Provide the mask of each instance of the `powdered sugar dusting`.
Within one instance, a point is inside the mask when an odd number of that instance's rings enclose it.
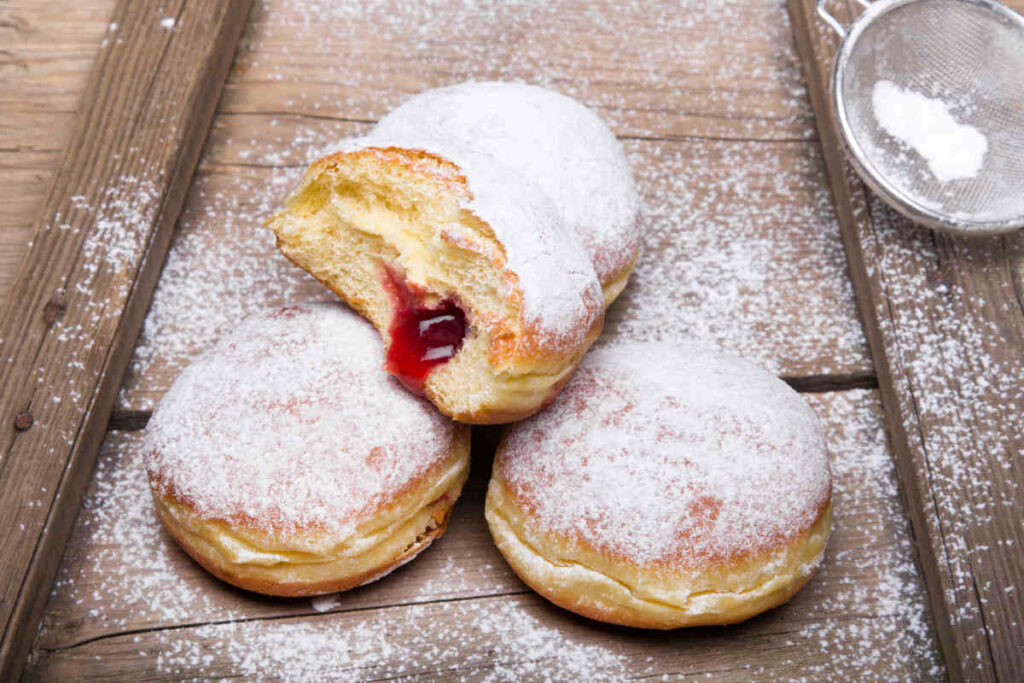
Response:
[[[677,143],[626,142],[643,195],[644,252],[627,289],[609,311],[603,339],[686,340],[721,349],[755,361],[783,375],[871,373],[871,366],[857,313],[830,193],[826,184],[810,178],[824,178],[823,162],[812,145],[692,141]]]
[[[226,607],[203,570],[188,560],[168,536],[159,522],[147,484],[140,440],[114,430],[109,433],[95,470],[90,489],[79,512],[64,563],[53,586],[51,600],[81,610],[91,627],[102,633],[134,628],[141,624],[187,623],[197,619],[230,619],[243,616],[245,612]],[[41,635],[60,638],[65,630],[73,630],[82,623],[64,613],[50,610],[40,624]]]
[[[39,449],[42,455],[54,455],[58,448],[72,445],[79,437],[79,422],[72,415],[83,416],[93,405],[96,378],[100,372],[109,342],[114,339],[127,301],[135,289],[138,264],[143,257],[151,227],[160,207],[159,172],[154,172],[152,178],[126,174],[112,178],[92,202],[84,195],[71,195],[68,208],[53,215],[52,219],[40,225],[36,238],[49,245],[57,244],[50,239],[53,233],[85,233],[81,240],[80,260],[73,273],[53,290],[42,314],[48,329],[45,344],[62,363],[50,365],[38,360],[26,375],[33,388],[30,408],[33,432],[42,434]],[[39,500],[26,501],[29,506],[45,506],[54,494],[43,491]],[[14,363],[15,355],[5,355],[1,362]],[[76,316],[63,316],[62,310],[75,310]],[[56,314],[51,317],[51,306]]]
[[[333,294],[279,254],[272,235],[258,227],[301,176],[299,167],[268,170],[235,167],[229,176],[219,169],[198,173],[190,191],[189,200],[162,271],[121,392],[120,403],[134,409],[154,409],[155,403],[146,390],[150,382],[159,381],[164,387],[193,359],[246,317],[285,303],[336,300]],[[306,145],[317,153],[324,145],[323,133],[309,135]]]
[[[104,193],[99,207],[91,207],[80,197],[72,197],[72,210],[85,211],[94,214],[94,225],[82,249],[87,261],[86,267],[94,274],[98,269],[105,267],[112,270],[132,263],[134,255],[143,249],[144,228],[155,219],[160,193],[155,181],[129,176],[122,176]],[[82,291],[88,290],[87,286],[82,284]]]
[[[254,6],[208,145],[120,398],[122,409],[149,409],[175,373],[231,323],[262,307],[293,301],[328,300],[330,294],[274,252],[271,236],[257,228],[296,183],[301,170],[280,168],[280,164],[306,165],[342,138],[365,133],[372,123],[419,91],[472,79],[518,80],[545,86],[574,97],[597,112],[621,136],[712,136],[811,141],[766,144],[698,139],[624,141],[644,196],[645,252],[623,301],[611,310],[605,329],[635,338],[691,338],[754,358],[785,374],[870,372],[870,364],[856,311],[823,167],[815,150],[813,122],[783,0],[687,2],[655,7],[638,2],[588,5],[573,13],[547,2],[397,5],[393,0],[309,4],[301,0],[266,0]],[[632,318],[615,329],[616,308]],[[706,68],[708,55],[722,55],[713,71]],[[566,41],[585,36],[591,51]],[[369,58],[376,60],[374,68],[352,68]]]
[[[637,337],[692,338],[742,352],[790,375],[869,368],[820,161],[813,148],[813,124],[782,0],[588,4],[571,13],[548,1],[398,4],[392,0],[316,3],[301,0],[267,0],[255,3],[212,137],[139,343],[121,407],[147,409],[181,367],[240,319],[269,305],[334,297],[274,252],[271,238],[257,227],[299,177],[299,169],[254,169],[250,166],[310,163],[326,144],[361,132],[335,116],[373,121],[416,91],[473,78],[526,79],[582,99],[625,136],[714,136],[812,140],[811,144],[627,141],[650,211],[648,251],[671,243],[672,253],[686,255],[670,268],[659,255],[642,264],[633,301],[623,307],[639,314],[621,330]],[[816,408],[832,405],[838,435],[830,439],[836,478],[836,532],[822,570],[791,604],[751,624],[710,634],[633,635],[591,627],[539,607],[471,608],[452,602],[445,625],[461,620],[466,627],[405,649],[398,638],[399,610],[385,610],[377,626],[306,624],[285,641],[272,636],[291,620],[203,627],[204,640],[190,640],[187,627],[156,632],[157,647],[138,642],[148,634],[129,634],[62,651],[52,657],[92,657],[106,642],[120,666],[137,655],[140,667],[208,678],[240,671],[248,678],[382,678],[392,667],[406,677],[474,677],[573,680],[628,677],[622,666],[676,678],[823,680],[872,676],[885,680],[942,679],[874,392],[851,391],[810,398]],[[178,552],[155,519],[141,463],[113,452],[100,460],[92,496],[78,519],[99,546],[73,559],[84,573],[63,576],[55,591],[91,609],[62,622],[101,624],[109,631],[121,624],[179,624],[253,616],[256,602],[231,592],[238,609],[209,605],[224,590]],[[459,663],[467,642],[480,627],[489,633],[469,670]],[[438,635],[436,614],[420,608],[419,632]],[[461,554],[435,583],[445,585],[452,566],[466,566]],[[969,482],[977,465],[970,466],[950,484]],[[956,446],[971,443],[967,431],[952,434]],[[635,650],[613,650],[612,641],[633,642]],[[765,635],[778,618],[781,638]],[[790,167],[779,160],[808,155]],[[722,55],[710,71],[707,55]]]
[[[558,400],[543,413],[509,429],[498,463],[505,484],[530,512],[529,522],[540,531],[583,542],[642,566],[670,565],[696,569],[750,554],[766,553],[809,531],[830,497],[830,480],[824,434],[814,414],[798,394],[770,374],[746,362],[688,346],[624,343],[604,347],[590,353]]]
[[[174,633],[160,633],[163,648],[153,654],[159,674],[202,679],[226,673],[252,680],[316,681],[325,679],[360,680],[433,678],[461,673],[473,681],[570,680],[616,681],[627,677],[626,660],[589,639],[566,635],[562,630],[543,625],[535,609],[523,609],[520,601],[490,600],[411,606],[381,613],[340,615],[334,620],[315,623],[286,621],[266,630],[263,624],[243,623],[195,628],[188,639],[178,639]],[[444,624],[444,633],[438,633],[437,624]]]
[[[892,325],[882,327],[887,349],[894,355],[892,361],[905,375],[902,403],[913,402],[904,414],[913,449],[927,470],[907,474],[927,478],[930,493],[924,510],[941,532],[935,540],[942,550],[942,562],[950,577],[944,600],[953,607],[950,617],[973,651],[985,652],[990,638],[1022,644],[1021,599],[1005,597],[1023,589],[1020,555],[1024,542],[1024,495],[1020,484],[1024,479],[1024,360],[1020,293],[1007,281],[1007,263],[1013,259],[1006,241],[998,238],[941,242],[928,230],[901,219],[875,197],[870,209],[878,242],[879,266],[885,273],[906,273],[905,278],[882,277],[886,302],[897,312]]]
[[[944,680],[943,675],[888,448],[876,391],[852,391],[806,396],[828,428],[835,479],[834,534],[819,573],[790,603],[740,627],[656,634],[598,627],[553,608],[533,594],[468,600],[450,599],[527,590],[513,580],[479,570],[483,566],[505,564],[488,541],[480,509],[483,492],[473,488],[463,497],[476,507],[457,506],[451,532],[429,551],[448,555],[436,563],[431,577],[411,592],[399,587],[400,600],[440,602],[365,610],[382,602],[379,593],[406,579],[398,575],[373,586],[362,596],[343,594],[340,612],[317,616],[307,600],[254,600],[217,582],[181,553],[160,527],[147,489],[138,440],[116,432],[103,453],[55,586],[41,644],[64,649],[43,653],[43,673],[50,659],[77,667],[93,662],[99,670],[113,662],[132,671],[198,678],[225,676],[297,680],[462,677],[473,680],[620,680],[634,676],[703,677],[709,671],[720,673],[724,661],[735,679],[827,680],[867,672],[881,680]],[[424,556],[409,569],[419,573],[436,557]],[[303,617],[243,622],[247,619],[298,614]],[[482,541],[469,547],[459,541],[476,533]]]
[[[346,533],[390,502],[397,492],[419,480],[449,457],[455,426],[423,401],[408,394],[382,370],[384,349],[373,328],[341,305],[291,306],[250,320],[185,369],[162,400],[147,429],[147,466],[158,490],[189,502],[204,517],[238,521],[285,535],[309,529]]]
[[[794,634],[794,643],[810,654],[804,674],[808,680],[820,680],[857,672],[881,680],[945,680],[945,672],[937,646],[922,580],[915,557],[914,542],[900,497],[899,482],[890,451],[877,391],[851,390],[846,392],[804,395],[829,427],[829,444],[834,480],[834,533],[826,559],[817,576],[796,600],[803,600],[809,615],[832,614],[834,618],[802,624]],[[875,615],[869,620],[856,619],[854,615]]]
[[[242,68],[231,78],[235,86],[255,93],[268,81],[275,81],[284,111],[323,114],[339,111],[352,118],[379,119],[415,92],[469,80],[523,81],[552,88],[579,100],[600,113],[619,134],[633,136],[697,135],[778,139],[813,136],[814,125],[783,0],[686,0],[667,4],[636,1],[591,3],[572,7],[540,0],[482,0],[468,4],[435,2],[412,5],[392,0],[308,4],[302,0],[269,0],[256,5],[236,62]],[[233,97],[226,105],[233,112],[251,111],[261,97]]]
[[[542,88],[514,83],[483,82],[431,90],[411,98],[381,120],[373,132],[381,137],[416,134],[446,140],[465,148],[491,156],[529,178],[553,199],[570,227],[579,236],[603,284],[632,262],[641,242],[637,219],[638,199],[632,173],[620,143],[596,114],[572,99]]]
[[[857,315],[829,192],[824,183],[807,181],[824,171],[811,145],[709,142],[661,143],[626,141],[644,196],[645,252],[621,300],[610,308],[603,338],[689,339],[744,355],[787,375],[870,372],[870,362]],[[348,131],[334,122],[310,122],[287,129],[298,141],[289,147],[285,138],[260,142],[216,136],[210,148],[216,157],[197,178],[150,309],[119,401],[125,409],[153,408],[151,396],[161,394],[169,379],[234,322],[265,307],[296,301],[328,301],[333,295],[278,254],[271,234],[258,228],[299,179],[302,168],[250,169],[238,163],[307,163],[337,144],[338,133]],[[225,168],[217,160],[235,162]]]
[[[902,88],[891,81],[883,80],[875,83],[872,93],[873,112],[880,126],[890,135],[912,148],[923,158],[932,174],[941,182],[975,177],[982,167],[988,150],[988,138],[976,128],[957,121],[950,112],[951,106],[939,98],[930,98],[920,93]]]

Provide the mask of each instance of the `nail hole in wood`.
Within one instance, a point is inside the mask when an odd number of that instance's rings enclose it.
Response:
[[[29,412],[22,412],[17,415],[14,421],[15,428],[19,431],[23,431],[28,429],[34,424],[34,418]]]
[[[58,320],[63,315],[65,304],[65,299],[63,290],[57,290],[51,299],[44,307],[43,316],[45,323],[49,326]]]

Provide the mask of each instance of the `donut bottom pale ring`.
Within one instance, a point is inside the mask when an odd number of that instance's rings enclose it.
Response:
[[[244,589],[268,595],[295,597],[338,592],[374,581],[413,559],[445,531],[449,516],[469,473],[469,429],[459,429],[456,434],[451,456],[438,472],[413,490],[404,493],[398,501],[358,526],[355,532],[335,535],[307,532],[282,538],[253,527],[199,516],[188,504],[169,495],[153,491],[157,510],[164,525],[176,542],[205,569],[222,580]]]
[[[495,544],[517,575],[537,593],[562,608],[604,622],[642,628],[661,629],[737,623],[782,604],[800,590],[820,565],[829,535],[831,520],[831,502],[827,504],[806,534],[770,551],[696,572],[660,570],[631,566],[602,554],[597,549],[531,530],[526,520],[528,515],[496,475],[489,484],[485,513]]]

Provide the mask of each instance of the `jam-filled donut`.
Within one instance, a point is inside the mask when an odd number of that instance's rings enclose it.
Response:
[[[579,235],[603,288],[606,306],[622,291],[639,255],[641,237],[638,215],[639,202],[633,176],[621,145],[603,121],[592,110],[570,98],[544,88],[516,83],[482,82],[462,84],[428,91],[411,98],[381,120],[374,131],[381,136],[420,135],[447,140],[468,149],[490,155],[537,182],[561,210],[569,227]]]
[[[592,266],[579,242],[550,198],[525,177],[490,158],[435,140],[375,136],[347,142],[341,149],[313,163],[297,187],[267,224],[275,233],[280,250],[374,323],[388,346],[387,368],[410,388],[425,395],[445,414],[467,423],[500,423],[529,416],[555,397],[599,332],[603,321],[602,293]]]
[[[592,351],[561,395],[545,412],[508,429],[499,448],[487,496],[486,517],[498,547],[518,575],[537,592],[563,608],[604,622],[658,629],[739,622],[786,601],[805,584],[822,559],[831,526],[831,483],[824,432],[804,399],[773,375],[744,361],[693,347],[625,342]]]
[[[287,307],[249,320],[181,372],[147,426],[145,452],[150,484],[160,517],[168,531],[189,554],[214,575],[241,588],[269,595],[302,596],[340,591],[373,581],[414,557],[445,531],[449,514],[469,473],[469,428],[444,418],[427,402],[410,394],[381,370],[384,349],[372,326],[338,303]]]

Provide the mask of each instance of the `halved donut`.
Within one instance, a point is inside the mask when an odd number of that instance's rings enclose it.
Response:
[[[487,157],[436,141],[370,137],[354,141],[312,164],[299,185],[267,224],[276,235],[280,250],[373,322],[387,342],[387,369],[454,419],[471,423],[500,423],[527,417],[554,398],[600,331],[603,320],[602,290],[580,243],[548,196],[520,174]]]

